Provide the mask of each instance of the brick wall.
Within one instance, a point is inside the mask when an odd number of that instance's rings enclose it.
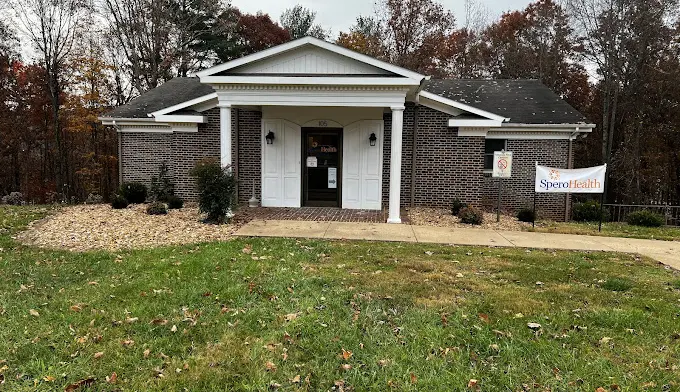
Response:
[[[172,139],[173,135],[170,133],[150,133],[119,133],[119,137],[121,148],[121,173],[122,181],[127,182],[131,181],[149,184],[151,177],[158,175],[159,166],[165,162],[170,162],[172,155]]]
[[[176,194],[188,201],[196,200],[197,194],[194,181],[188,174],[197,161],[206,158],[220,159],[220,120],[219,108],[213,108],[203,113],[209,119],[206,123],[198,125],[198,133],[120,133],[122,181],[138,181],[150,185],[151,178],[158,175],[159,166],[164,162],[168,165],[169,171],[176,188]],[[251,196],[252,179],[254,179],[259,193],[260,171],[260,147],[259,136],[261,128],[261,112],[232,109],[232,158],[240,180],[239,189],[239,201],[247,201]],[[239,151],[237,155],[237,131]]]
[[[456,129],[447,127],[450,115],[428,108],[420,106],[418,110],[418,124],[416,132],[415,192],[414,205],[419,206],[449,207],[455,197],[477,206],[481,206],[481,190],[483,182],[484,137],[459,137]],[[401,197],[401,206],[411,206],[411,199],[414,129],[416,107],[408,103],[404,115]],[[391,112],[384,115],[385,127],[383,178],[383,202],[387,205],[389,197],[389,182],[391,130]]]
[[[512,178],[503,180],[503,186],[501,211],[512,212],[525,207],[533,207],[534,189],[535,161],[544,166],[559,167],[568,167],[569,159],[568,155],[570,143],[566,140],[507,140],[507,150],[513,152],[513,165]],[[564,220],[566,203],[569,198],[563,194],[537,194],[537,211],[540,217],[557,220]],[[496,208],[498,195],[498,180],[486,175],[484,179],[482,205],[488,210]]]

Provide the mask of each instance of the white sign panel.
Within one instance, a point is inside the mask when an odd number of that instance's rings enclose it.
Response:
[[[328,188],[331,189],[336,189],[337,187],[337,168],[330,168],[329,166],[328,171]]]
[[[588,168],[576,169],[562,169],[536,165],[535,193],[596,193],[600,194],[604,192],[604,187],[606,171],[606,165]]]
[[[494,159],[492,177],[497,178],[510,178],[512,170],[512,152],[496,151],[494,154]]]
[[[306,164],[307,167],[316,168],[317,166],[317,157],[313,156],[309,156],[311,157],[307,157]]]

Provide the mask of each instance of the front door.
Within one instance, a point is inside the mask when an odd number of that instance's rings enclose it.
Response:
[[[342,141],[342,129],[330,129],[302,128],[303,138],[302,145],[303,153],[302,159],[303,169],[303,206],[309,206],[340,207],[341,186],[340,181],[341,177]]]

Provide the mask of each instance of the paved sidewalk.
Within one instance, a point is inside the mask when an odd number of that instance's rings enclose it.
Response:
[[[253,220],[234,233],[238,236],[263,237],[280,237],[395,241],[468,245],[573,250],[609,251],[638,254],[650,257],[674,268],[680,270],[680,242],[592,236],[511,231],[502,231],[479,229],[466,229],[408,225],[404,224],[398,225],[381,223],[290,221],[266,220]]]

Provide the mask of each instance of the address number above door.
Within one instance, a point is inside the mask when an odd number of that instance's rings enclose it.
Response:
[[[307,127],[312,128],[343,128],[343,126],[335,121],[331,120],[323,119],[315,119],[317,120],[312,120],[302,124],[302,127],[307,128]]]

